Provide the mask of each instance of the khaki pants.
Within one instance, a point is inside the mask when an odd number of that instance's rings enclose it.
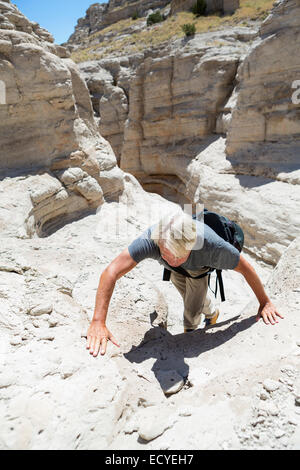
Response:
[[[201,320],[201,314],[203,313],[207,319],[214,316],[216,306],[213,296],[208,293],[208,276],[198,279],[194,279],[186,277],[176,272],[172,271],[171,276],[171,280],[183,298],[184,304],[184,318],[183,320],[184,328],[189,329],[193,329],[198,327]],[[194,277],[209,271],[205,268],[198,271],[186,271]]]

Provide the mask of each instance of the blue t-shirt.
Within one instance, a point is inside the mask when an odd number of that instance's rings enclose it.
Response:
[[[199,221],[195,221],[197,230],[197,240],[194,246],[197,249],[192,249],[188,259],[179,267],[192,271],[197,271],[205,267],[220,269],[233,269],[237,267],[240,257],[240,252],[234,246],[227,242],[222,238],[213,230],[207,225]],[[151,231],[156,225],[150,227],[129,245],[128,249],[130,255],[137,264],[147,258],[156,259],[159,263],[172,270],[172,267],[161,257],[159,248],[151,238]]]

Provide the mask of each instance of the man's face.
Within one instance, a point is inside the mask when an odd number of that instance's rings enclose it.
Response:
[[[188,258],[190,254],[190,250],[185,257],[179,258],[173,255],[171,251],[170,251],[165,247],[163,243],[160,243],[159,246],[161,256],[170,266],[177,267],[184,263]]]

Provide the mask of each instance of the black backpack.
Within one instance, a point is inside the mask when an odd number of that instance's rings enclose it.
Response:
[[[226,217],[204,209],[203,213],[204,223],[214,230],[220,237],[231,244],[241,252],[244,244],[244,233],[240,226],[235,222],[230,220]],[[211,268],[205,273],[195,277],[191,276],[183,267],[172,267],[173,270],[189,278],[199,279],[209,275],[208,284],[210,288],[210,277],[215,268]],[[219,284],[220,292],[222,302],[225,301],[224,286],[222,276],[222,270],[216,269],[216,279],[215,296],[216,298]],[[164,268],[163,281],[170,281],[171,272],[168,268]],[[193,216],[193,219],[200,219],[201,213]]]

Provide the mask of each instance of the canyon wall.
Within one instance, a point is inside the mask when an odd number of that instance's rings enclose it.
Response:
[[[63,219],[67,220],[80,214],[98,207],[106,197],[116,197],[123,189],[123,174],[116,164],[116,159],[110,145],[99,133],[94,118],[88,89],[75,64],[68,57],[68,53],[65,48],[54,44],[52,36],[37,24],[30,21],[9,1],[0,1],[0,77],[5,92],[0,107],[0,172],[3,176],[36,174],[22,181],[24,188],[23,202],[16,204],[17,210],[27,204],[28,217],[23,223],[23,228],[14,225],[21,230],[22,236],[31,236],[36,231],[41,234],[50,223],[51,229]],[[5,205],[12,202],[8,200],[1,206],[2,222],[9,223],[6,217]]]
[[[296,97],[296,81],[300,79],[300,58],[298,52],[300,45],[300,0],[278,2],[273,9],[272,13],[262,25],[260,32],[262,41],[247,57],[239,69],[237,77],[238,83],[236,90],[237,100],[227,138],[226,151],[229,159],[234,165],[237,171],[242,174],[246,173],[267,176],[296,184],[300,184],[299,163],[300,141],[300,104]]]

